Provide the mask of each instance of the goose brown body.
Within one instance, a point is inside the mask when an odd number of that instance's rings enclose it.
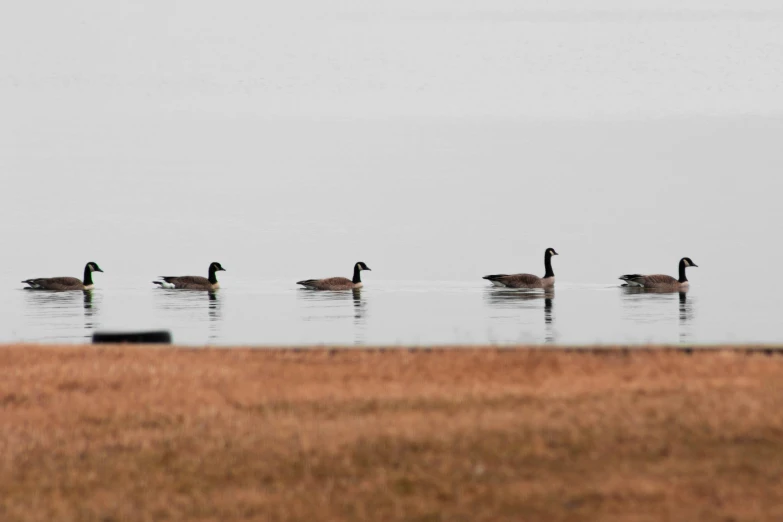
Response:
[[[334,291],[360,289],[363,285],[360,274],[362,270],[372,271],[364,262],[357,262],[354,267],[353,279],[349,279],[344,277],[336,277],[321,279],[311,279],[299,281],[295,283],[315,290],[332,290]]]
[[[29,290],[71,291],[76,290],[91,290],[94,286],[92,279],[92,272],[104,272],[95,262],[88,262],[85,266],[83,280],[73,277],[35,278],[21,281],[29,286],[24,289]]]
[[[678,268],[679,274],[679,279],[663,274],[641,275],[643,274],[627,274],[618,278],[627,282],[621,286],[639,287],[660,290],[670,290],[674,291],[686,289],[690,286],[686,276],[686,268],[691,267],[699,267],[689,257],[685,257],[680,260]]]
[[[550,288],[554,286],[555,279],[551,264],[551,257],[558,254],[552,247],[545,250],[545,273],[544,277],[539,277],[535,275],[526,273],[514,274],[509,275],[505,274],[487,275],[482,278],[490,281],[496,286],[510,288],[525,288],[529,289],[542,288]]]
[[[210,291],[219,289],[220,286],[217,280],[216,271],[226,271],[219,262],[212,262],[209,267],[209,277],[195,276],[161,276],[162,281],[153,281],[153,283],[159,285],[163,288],[175,289],[198,290],[203,290]]]

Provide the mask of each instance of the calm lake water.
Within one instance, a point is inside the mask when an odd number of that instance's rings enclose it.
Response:
[[[775,1],[756,0],[733,7],[700,0],[659,2],[648,8],[614,0],[464,3],[433,0],[389,2],[373,9],[356,0],[332,6],[308,0],[296,5],[242,2],[216,16],[211,2],[193,1],[186,10],[164,1],[151,16],[145,5],[125,10],[88,0],[80,11],[52,2],[47,18],[22,2],[0,24],[0,41],[9,49],[25,48],[24,60],[8,54],[0,81],[0,160],[3,256],[0,290],[0,341],[86,342],[94,330],[168,328],[178,343],[224,345],[526,343],[644,343],[783,342],[780,225],[783,221],[783,152],[783,12]],[[686,295],[629,293],[619,288],[618,275],[635,272],[676,274],[678,259],[689,255],[700,267],[688,270],[692,290]],[[491,289],[481,275],[526,272],[543,275],[543,251],[555,247],[555,294]],[[23,278],[80,275],[87,260],[103,267],[91,296],[21,291]],[[150,281],[160,275],[205,275],[211,260],[223,263],[218,294],[156,290]],[[360,295],[298,290],[295,280],[349,275],[359,259],[371,267]]]
[[[777,295],[763,292],[746,301],[738,293],[718,288],[695,288],[687,293],[644,293],[608,285],[560,283],[554,292],[497,289],[475,282],[422,281],[418,282],[371,281],[364,290],[353,292],[320,292],[294,288],[290,282],[237,279],[231,282],[226,274],[226,287],[215,293],[148,289],[131,287],[99,289],[85,295],[79,292],[61,293],[9,290],[7,315],[0,332],[3,341],[66,342],[88,342],[94,330],[164,328],[172,331],[175,342],[193,345],[306,345],[339,344],[343,345],[563,343],[568,344],[603,343],[675,343],[696,344],[716,342],[781,342],[780,330],[769,310],[777,310]]]

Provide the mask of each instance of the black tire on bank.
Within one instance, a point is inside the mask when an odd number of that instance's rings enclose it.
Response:
[[[94,332],[92,340],[93,344],[121,343],[144,344],[169,344],[173,341],[170,331],[161,330],[159,331],[125,332]]]

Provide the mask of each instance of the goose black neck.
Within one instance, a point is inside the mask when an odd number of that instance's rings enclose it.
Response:
[[[678,282],[682,283],[688,281],[686,275],[686,265],[684,261],[685,260],[681,260],[679,264],[679,277]]]
[[[83,282],[84,286],[88,286],[93,284],[93,281],[91,276],[92,272],[90,268],[89,264],[85,266],[84,273]]]
[[[362,282],[360,277],[361,269],[360,271],[359,266],[357,263],[354,268],[353,276],[352,281],[354,284]]]
[[[551,263],[551,254],[548,253],[550,252],[546,252],[545,255],[545,266],[546,272],[543,278],[554,277],[554,274]]]
[[[209,275],[208,279],[210,283],[214,285],[215,284],[217,283],[216,272],[216,267],[212,266],[210,266],[209,271]]]

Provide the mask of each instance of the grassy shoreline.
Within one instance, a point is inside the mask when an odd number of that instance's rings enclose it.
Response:
[[[776,347],[695,348],[690,354],[673,349],[569,350],[491,348],[429,349],[195,349],[100,346],[17,346],[0,346],[0,456],[0,520],[116,521],[127,520],[384,520],[450,521],[561,520],[775,520],[783,518],[783,359],[765,354]]]

